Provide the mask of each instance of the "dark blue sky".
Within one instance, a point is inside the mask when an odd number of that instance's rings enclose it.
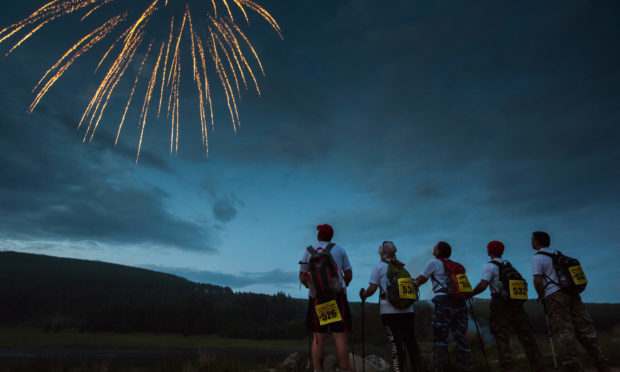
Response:
[[[506,242],[506,257],[528,277],[530,273],[530,233],[536,229],[550,232],[553,247],[580,259],[590,280],[584,300],[620,302],[620,281],[616,276],[620,255],[620,166],[620,5],[613,1],[556,1],[505,3],[441,1],[269,1],[260,2],[277,18],[285,38],[281,41],[265,22],[254,16],[246,29],[261,56],[266,76],[260,79],[262,97],[249,90],[240,101],[241,128],[235,135],[223,104],[223,91],[216,89],[216,131],[209,136],[209,159],[203,155],[195,90],[190,76],[181,82],[181,145],[178,156],[169,156],[169,121],[149,119],[140,164],[135,166],[139,112],[135,110],[116,150],[112,142],[133,77],[120,84],[93,142],[84,144],[76,125],[102,74],[92,72],[105,47],[93,49],[58,82],[31,116],[25,113],[33,97],[31,89],[48,67],[87,30],[99,24],[96,16],[79,24],[80,14],[51,24],[8,57],[0,58],[0,147],[0,249],[102,260],[178,273],[191,279],[272,294],[280,290],[303,298],[296,279],[297,261],[315,237],[315,225],[329,222],[336,230],[334,240],[347,249],[354,269],[353,289],[365,286],[381,241],[394,240],[400,257],[416,275],[427,260],[436,241],[445,240],[453,245],[453,258],[467,266],[471,281],[477,282],[486,257],[486,242],[496,239]],[[5,26],[26,16],[44,3],[30,0],[1,6],[0,23]],[[2,43],[0,52],[7,52],[11,44]]]

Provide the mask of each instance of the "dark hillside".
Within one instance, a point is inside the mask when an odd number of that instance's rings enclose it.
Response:
[[[144,269],[108,263],[13,252],[0,252],[0,326],[36,326],[52,332],[67,329],[73,329],[89,332],[107,331],[118,332],[159,332],[189,334],[219,334],[227,337],[257,339],[296,339],[305,337],[304,322],[307,301],[290,297],[283,294],[271,295],[248,293],[234,293],[230,288],[193,282],[177,276]],[[610,331],[620,324],[620,304],[587,304],[588,308],[599,331]],[[384,343],[385,339],[379,318],[376,296],[366,306],[366,340],[370,343]],[[427,300],[416,303],[416,332],[420,341],[431,340],[430,329],[433,308]],[[534,301],[528,301],[526,308],[537,333],[544,335],[546,328],[542,306]],[[359,303],[352,302],[353,326],[350,334],[354,342],[361,340],[361,308]],[[488,300],[475,300],[476,317],[484,329],[488,326]],[[349,295],[350,300],[356,301],[355,295]]]
[[[272,296],[247,293],[233,293],[230,288],[192,282],[176,276],[138,268],[100,262],[12,252],[0,252],[0,294],[3,304],[0,308],[0,323],[6,325],[34,325],[52,331],[69,328],[87,331],[114,331],[121,332],[136,331],[196,334],[221,333],[239,337],[260,338],[296,338],[304,336],[300,318],[306,302],[293,299],[282,294]]]

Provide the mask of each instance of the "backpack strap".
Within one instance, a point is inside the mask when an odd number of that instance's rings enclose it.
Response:
[[[313,249],[312,245],[311,245],[306,248],[306,249],[312,257],[313,256],[314,256],[318,254],[314,248]]]
[[[535,255],[539,254],[550,257],[553,259],[554,258],[558,255],[547,252],[543,252],[539,251],[535,253]],[[556,252],[560,253],[557,251],[556,251]]]
[[[435,276],[436,275],[431,274],[431,278],[438,284],[439,288],[440,286],[439,290],[443,292],[440,293],[448,293],[448,287],[444,286]],[[448,269],[446,264],[444,260],[446,259],[437,257],[436,259],[437,259],[442,262],[445,271],[450,277],[451,273]],[[433,290],[434,292],[434,287]]]
[[[552,265],[554,270],[557,274],[557,270],[555,268],[555,261],[560,254],[562,253],[556,250],[556,254],[548,253],[550,252],[545,252],[537,251],[534,255],[540,254],[551,258],[553,262]],[[553,280],[548,276],[544,274],[543,273],[543,278],[545,278],[545,282],[546,282],[545,286],[543,288],[543,292],[545,291],[548,286],[552,283],[558,285],[556,286],[560,287],[560,283]]]

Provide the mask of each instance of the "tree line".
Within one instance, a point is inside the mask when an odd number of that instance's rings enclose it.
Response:
[[[0,308],[0,324],[7,326],[25,325],[39,327],[47,331],[78,330],[84,332],[131,332],[178,333],[187,335],[218,334],[225,337],[253,339],[298,339],[306,337],[304,323],[307,301],[293,298],[283,293],[268,295],[233,291],[228,287],[193,282],[177,276],[139,268],[100,262],[13,252],[0,252],[0,294],[3,304]],[[620,304],[588,304],[589,310],[601,330],[613,329],[618,323]],[[376,303],[365,303],[367,342],[379,344],[386,342]],[[417,337],[419,341],[431,340],[430,327],[432,308],[429,302],[421,301],[415,304]],[[531,300],[526,306],[535,329],[542,334],[545,330],[544,315],[540,306]],[[354,324],[350,334],[353,343],[361,341],[361,303],[351,302]],[[487,326],[488,312],[488,301],[476,300],[475,310],[482,327]]]

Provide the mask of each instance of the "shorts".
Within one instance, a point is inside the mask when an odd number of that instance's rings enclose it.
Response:
[[[315,302],[320,303],[329,301],[329,299],[322,301],[318,301],[318,302],[311,298],[309,299],[306,317],[306,330],[310,332],[325,333],[332,332],[347,332],[351,330],[352,323],[350,310],[345,291],[343,291],[336,295],[335,299],[338,306],[338,309],[341,315],[342,319],[341,321],[331,323],[321,326],[315,309]]]

